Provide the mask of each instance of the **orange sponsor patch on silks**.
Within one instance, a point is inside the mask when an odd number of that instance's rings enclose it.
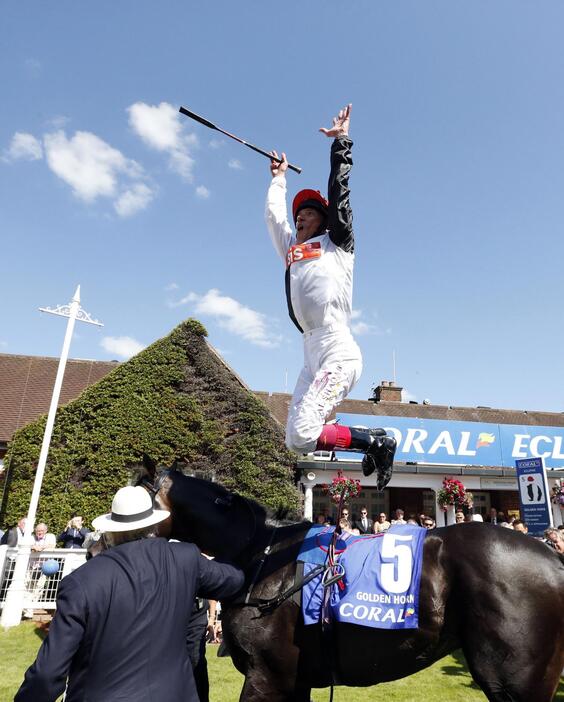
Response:
[[[305,243],[293,245],[288,249],[287,256],[287,266],[289,267],[293,263],[310,259],[320,258],[322,253],[321,246],[321,242],[305,242]]]

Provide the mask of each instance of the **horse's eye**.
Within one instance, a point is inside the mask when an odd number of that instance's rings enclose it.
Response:
[[[218,497],[215,500],[215,504],[222,507],[230,507],[232,502],[232,498],[233,497],[229,496],[224,498]]]

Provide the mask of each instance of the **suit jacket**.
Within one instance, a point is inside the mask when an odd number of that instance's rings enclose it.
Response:
[[[89,533],[89,530],[84,527],[79,530],[74,528],[65,529],[57,538],[57,542],[62,542],[64,548],[71,549],[82,548],[84,540]]]
[[[9,529],[5,532],[0,540],[0,545],[7,545],[10,547],[15,547],[18,543],[20,533],[19,532],[19,528],[16,526]]]
[[[361,534],[373,533],[373,523],[374,525],[373,519],[367,518],[367,526],[368,527],[364,528],[362,522],[360,518],[354,521],[353,527],[358,529]]]
[[[90,560],[61,581],[57,599],[57,611],[35,661],[25,674],[25,679],[13,702],[55,702],[65,689],[65,680],[68,674],[67,702],[162,702],[198,702],[186,642],[186,633],[196,593],[205,598],[221,599],[233,596],[243,585],[243,573],[230,565],[206,559],[193,544],[169,542],[161,537],[130,542],[113,548]]]

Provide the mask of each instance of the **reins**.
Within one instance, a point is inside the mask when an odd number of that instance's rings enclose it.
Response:
[[[257,609],[261,615],[269,613],[273,611],[302,589],[309,583],[323,573],[323,584],[326,590],[332,584],[341,580],[345,572],[335,558],[340,552],[336,547],[337,533],[336,529],[328,549],[326,562],[315,567],[305,576],[296,577],[293,584],[285,590],[270,598],[253,598],[252,593],[259,582],[264,571],[268,560],[272,557],[279,533],[283,527],[273,526],[268,542],[262,551],[243,599],[239,601],[235,600],[228,602],[229,606],[253,607]],[[153,482],[146,476],[142,476],[138,484],[147,490],[151,496],[153,508],[156,504],[156,498],[172,471],[166,469],[157,474]],[[257,533],[257,516],[250,501],[242,495],[233,496],[242,502],[251,515],[251,523],[248,535],[236,556],[240,558]],[[333,666],[331,666],[332,676],[330,699],[333,700],[333,687],[335,683]],[[340,516],[343,500],[340,500],[338,515]],[[304,527],[299,523],[293,526]],[[217,503],[222,498],[216,498]]]
[[[153,507],[155,507],[156,497],[158,493],[161,489],[163,485],[165,479],[170,476],[171,470],[169,469],[162,470],[156,477],[154,481],[152,482],[145,476],[142,477],[138,484],[146,489],[150,493],[152,501]]]
[[[271,612],[302,589],[303,587],[316,577],[324,570],[325,566],[318,566],[306,576],[295,580],[293,585],[275,596],[270,598],[253,598],[252,593],[259,580],[267,561],[273,554],[273,547],[276,543],[276,539],[278,532],[281,527],[273,527],[268,543],[262,552],[261,557],[257,564],[252,578],[247,589],[244,599],[240,602],[231,602],[230,605],[256,607],[261,614]]]

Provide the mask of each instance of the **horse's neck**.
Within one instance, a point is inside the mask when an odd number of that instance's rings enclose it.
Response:
[[[257,532],[249,550],[242,555],[241,561],[246,566],[260,560],[265,556],[271,556],[275,553],[284,550],[289,546],[296,543],[301,543],[308,529],[312,525],[308,522],[297,522],[293,524],[275,525],[265,525]]]

